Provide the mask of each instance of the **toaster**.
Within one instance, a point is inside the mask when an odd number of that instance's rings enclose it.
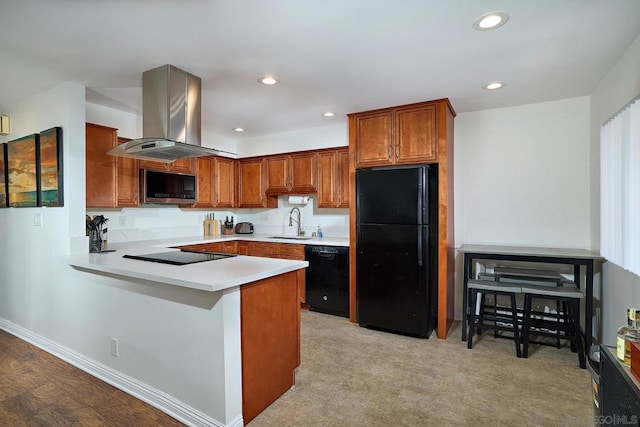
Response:
[[[254,227],[252,223],[248,222],[240,222],[236,224],[235,229],[235,233],[238,234],[253,234],[254,230]]]

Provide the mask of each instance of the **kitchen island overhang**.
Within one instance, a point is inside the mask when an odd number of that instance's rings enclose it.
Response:
[[[136,349],[144,357],[149,357],[149,369],[130,369],[120,360],[107,360],[109,366],[139,381],[175,401],[170,407],[180,407],[182,413],[170,410],[148,398],[149,403],[190,425],[243,425],[293,385],[294,370],[299,365],[299,298],[297,284],[297,271],[308,266],[306,261],[241,256],[181,266],[168,265],[122,258],[125,253],[133,254],[178,250],[156,246],[142,246],[102,254],[78,254],[70,256],[69,264],[80,272],[89,273],[85,278],[103,285],[134,293],[137,299],[157,312],[158,325],[143,318],[143,324],[134,325],[150,331],[156,340],[144,340],[149,347]],[[242,367],[255,365],[251,358],[263,354],[290,361],[277,374],[279,378],[250,378],[246,375],[256,375],[256,371]],[[171,355],[158,354],[162,341],[167,342],[181,342],[185,353],[197,353],[202,356],[194,358],[184,354]],[[272,346],[270,352],[250,350],[256,338],[265,334],[277,338],[266,345]],[[201,327],[210,331],[188,341],[179,332]],[[270,396],[256,395],[264,383],[278,383],[286,387],[269,391]],[[272,324],[273,312],[282,313],[283,308],[287,313],[285,323]],[[162,371],[176,371],[175,378],[167,382]],[[124,317],[138,318],[130,306]],[[168,364],[183,364],[187,359],[189,366],[173,366],[166,370]],[[184,417],[184,413],[194,413],[194,417]],[[135,390],[123,389],[136,396]],[[185,373],[184,377],[178,375],[182,369]]]

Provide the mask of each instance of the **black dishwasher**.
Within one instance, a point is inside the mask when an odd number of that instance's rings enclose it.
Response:
[[[340,246],[305,245],[305,259],[310,263],[306,271],[306,303],[310,310],[347,317],[349,316],[349,248]]]

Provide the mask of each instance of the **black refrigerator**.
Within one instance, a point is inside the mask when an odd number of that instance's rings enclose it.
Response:
[[[357,321],[362,326],[405,335],[428,338],[436,326],[437,306],[436,284],[437,278],[437,164],[401,167],[362,169],[356,170],[356,275]]]

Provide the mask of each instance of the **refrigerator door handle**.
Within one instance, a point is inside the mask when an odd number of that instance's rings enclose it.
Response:
[[[423,240],[424,239],[420,238],[418,240],[418,266],[421,267],[423,266]]]

